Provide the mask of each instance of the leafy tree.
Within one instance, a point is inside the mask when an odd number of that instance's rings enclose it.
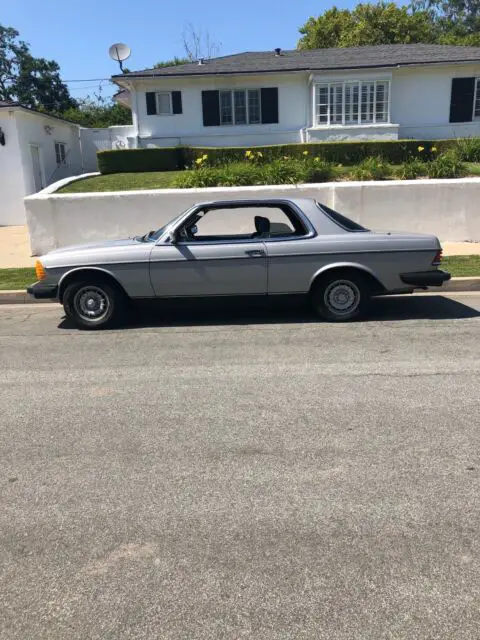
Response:
[[[68,109],[76,106],[76,101],[70,96],[68,88],[62,81],[59,74],[60,68],[55,61],[42,58],[36,58],[31,55],[28,44],[19,39],[19,33],[13,28],[5,27],[0,24],[0,100],[15,100],[28,107],[61,113]]]
[[[480,0],[412,0],[411,6],[413,11],[429,11],[439,30],[439,35],[438,42],[448,44],[460,44],[474,46],[480,46]]]
[[[155,64],[153,68],[161,68],[165,67],[181,65],[192,61],[189,58],[185,57],[180,58],[180,57],[175,56],[173,59],[159,62]]]
[[[62,113],[62,117],[72,121],[84,127],[101,128],[118,125],[126,125],[132,123],[131,110],[119,104],[113,99],[107,100],[103,99],[95,101],[89,98],[79,100],[78,107],[71,108]]]
[[[405,6],[398,6],[391,2],[381,2],[377,4],[367,3],[359,4],[351,10],[334,7],[326,11],[316,18],[312,17],[300,28],[301,37],[297,48],[304,49],[390,44],[419,43],[435,43],[438,38],[438,29],[435,23],[433,12],[426,8],[414,10]]]

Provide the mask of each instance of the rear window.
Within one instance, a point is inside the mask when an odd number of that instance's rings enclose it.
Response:
[[[345,230],[352,232],[367,232],[370,230],[366,228],[353,221],[336,211],[323,204],[317,203],[318,207],[337,225]]]

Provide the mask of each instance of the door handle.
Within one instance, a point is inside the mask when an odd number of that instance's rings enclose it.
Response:
[[[256,250],[247,250],[246,253],[248,256],[253,257],[263,257],[265,256],[265,252],[264,251],[259,249],[254,249]]]

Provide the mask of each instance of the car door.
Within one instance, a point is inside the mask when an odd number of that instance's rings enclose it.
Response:
[[[220,225],[218,219],[214,224],[215,236],[210,232],[194,238],[177,240],[174,244],[169,240],[154,246],[150,258],[150,277],[156,296],[163,297],[190,296],[261,295],[267,293],[267,261],[265,244],[261,238],[252,238],[250,233],[232,234],[231,222],[228,216]],[[235,209],[230,215],[235,215]]]

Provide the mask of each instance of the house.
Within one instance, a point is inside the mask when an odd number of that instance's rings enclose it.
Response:
[[[0,225],[20,225],[25,223],[24,196],[37,192],[46,186],[65,177],[82,173],[82,162],[80,146],[79,126],[59,118],[39,112],[12,101],[0,101]]]
[[[174,66],[126,73],[111,78],[120,88],[120,98],[125,105],[128,91],[133,120],[125,146],[134,147],[173,146],[181,144],[199,146],[248,146],[284,143],[351,140],[393,140],[405,138],[436,139],[480,135],[480,47],[471,47],[413,44],[331,49],[260,52],[248,52]]]

